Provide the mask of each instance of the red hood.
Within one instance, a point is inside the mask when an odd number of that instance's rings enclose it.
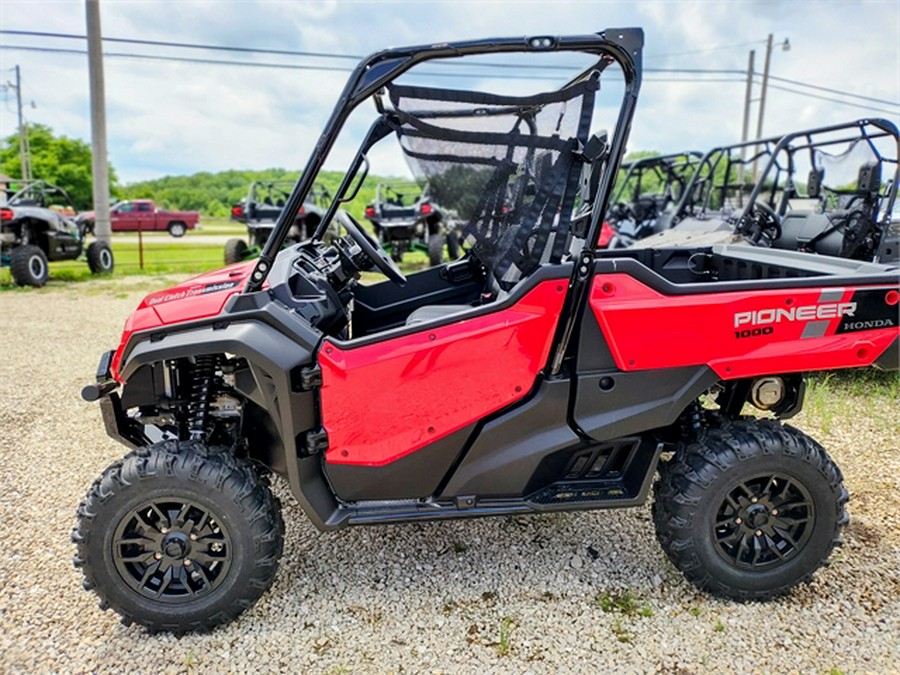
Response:
[[[111,365],[112,373],[118,380],[122,351],[134,332],[149,330],[160,326],[196,320],[219,314],[228,299],[242,290],[252,271],[255,261],[247,261],[194,277],[172,288],[147,295],[135,311],[126,321],[121,340]]]

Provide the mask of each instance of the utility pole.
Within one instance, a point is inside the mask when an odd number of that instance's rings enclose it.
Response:
[[[109,242],[111,231],[109,208],[110,191],[105,112],[105,102],[102,45],[99,0],[86,0],[86,20],[87,26],[92,142],[92,163],[93,197],[95,216],[95,235],[98,240]]]
[[[760,97],[756,137],[758,139],[762,138],[764,115],[767,89],[773,41],[773,33],[768,35]],[[758,174],[758,157],[753,161],[753,182],[756,183]],[[759,151],[759,146],[754,146],[754,154],[758,156]]]
[[[745,94],[743,122],[742,131],[741,142],[745,143],[748,139],[750,119],[750,112],[752,97],[752,89],[754,69],[755,50],[751,50],[749,56]],[[746,147],[742,146],[740,152],[739,179],[739,183],[742,187],[739,193],[739,205],[742,205],[744,176],[745,169],[744,162],[746,154]]]
[[[20,67],[16,65],[15,70],[18,117],[20,158],[20,169],[21,177],[25,182],[32,179],[31,173],[30,158],[28,150],[27,130],[24,124],[21,86]]]

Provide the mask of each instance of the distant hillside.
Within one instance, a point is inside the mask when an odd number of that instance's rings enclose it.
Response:
[[[246,197],[250,183],[254,180],[267,179],[284,179],[297,180],[301,171],[273,168],[259,171],[233,170],[215,173],[199,173],[189,176],[171,176],[135,183],[121,187],[119,193],[123,199],[149,198],[166,208],[182,210],[196,210],[208,216],[219,217],[229,217],[231,206]],[[366,180],[350,211],[355,214],[374,198],[375,186],[385,178],[370,175]],[[337,190],[343,177],[341,172],[324,172],[320,176],[320,181],[333,195]]]
[[[281,179],[298,180],[300,170],[289,170],[281,168],[271,168],[263,170],[232,170],[215,173],[203,172],[187,176],[168,176],[157,179],[133,183],[119,188],[118,193],[122,199],[151,199],[164,208],[183,210],[196,210],[207,216],[218,217],[229,217],[231,206],[246,197],[250,183],[254,180],[269,179]],[[398,179],[375,176],[368,176],[357,196],[348,209],[354,216],[361,217],[365,205],[373,200],[376,185],[380,182]],[[334,195],[343,177],[341,171],[322,172],[319,181]],[[634,152],[625,159],[632,159],[659,154],[653,152]]]

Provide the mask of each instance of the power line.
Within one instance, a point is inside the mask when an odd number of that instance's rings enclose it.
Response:
[[[878,103],[886,104],[900,107],[900,102],[870,97],[821,86],[809,84],[804,82],[781,77],[770,75],[769,79],[801,86],[817,90],[828,92]]]
[[[118,52],[104,52],[104,57],[154,61],[179,62],[209,65],[216,65],[294,70],[334,72],[351,72],[355,69],[351,67],[307,64],[288,64],[265,62],[239,61],[218,59],[203,59],[188,57],[167,56]],[[499,77],[506,79],[537,81],[557,81],[560,77],[538,75],[505,74],[501,75],[439,72],[409,72],[407,76],[448,77],[456,78]],[[0,45],[1,49],[72,55],[86,55],[84,50],[16,45]],[[689,82],[714,83],[741,82],[736,78],[644,78],[649,82]],[[730,71],[708,71],[665,69],[660,69],[656,72],[678,74],[700,74],[704,73],[729,75]]]
[[[354,67],[310,64],[292,64],[212,59],[117,52],[105,52],[105,57],[152,61],[180,62],[197,64],[329,72],[352,72]],[[265,53],[347,58],[357,59],[356,56],[327,54],[318,52],[288,52],[284,50],[261,50],[239,47],[222,47],[117,38],[103,38],[108,41],[152,45],[224,50],[245,53]],[[814,94],[772,84],[771,87],[785,92],[838,104],[893,115],[897,112]],[[663,74],[714,75],[743,74],[741,70],[711,69],[646,68],[644,71]],[[898,105],[892,102],[792,80],[770,76],[771,79],[854,98],[892,105]],[[17,45],[0,45],[1,49],[86,56],[85,50]],[[735,78],[674,78],[658,77],[644,79],[648,82],[671,83],[735,83],[743,81]],[[408,76],[447,77],[457,78],[492,77],[487,74],[480,74],[437,72],[410,72]],[[0,34],[19,34],[43,37],[65,37],[82,40],[82,36],[50,33],[0,30]],[[544,75],[503,74],[504,79],[543,81],[559,79]],[[490,67],[519,67],[513,64],[492,64]],[[572,70],[564,66],[542,66],[547,68]],[[484,63],[476,65],[488,68],[489,64]]]
[[[161,41],[108,37],[102,37],[103,42],[135,44],[151,46],[161,46],[191,49],[216,50],[234,52],[313,57],[345,59],[360,61],[364,56],[333,53],[241,47]],[[87,36],[74,34],[13,30],[0,30],[0,34],[34,37],[43,37],[65,39],[74,39],[85,40]]]
[[[248,47],[111,37],[103,37],[104,42],[187,49],[221,51],[234,53],[279,55],[359,61],[364,56],[338,53]],[[330,66],[298,65],[268,63],[253,64],[245,62],[209,59],[194,59],[187,57],[169,57],[123,53],[107,53],[110,57],[148,60],[173,61],[211,65],[223,65],[304,70],[317,70],[327,72],[349,72],[353,69]],[[900,107],[899,102],[871,97],[782,77],[770,76],[770,79],[811,89],[837,94],[841,96],[887,105]],[[712,75],[742,75],[745,71],[732,69],[659,68],[643,68],[648,73]],[[0,30],[0,34],[48,38],[85,40],[86,36],[77,34],[16,30]],[[762,41],[752,41],[727,45],[721,45],[695,50],[647,55],[648,58],[686,55],[755,45]],[[437,61],[437,65],[465,66],[482,68],[521,69],[519,64],[458,61],[451,63]],[[549,64],[529,64],[528,70],[548,70],[571,71],[569,66]],[[16,46],[2,46],[8,48],[32,51],[56,51],[60,53],[86,53],[73,50]],[[462,73],[447,74],[421,72],[410,75],[457,77],[468,77]],[[511,79],[536,80],[549,80],[553,78],[537,76],[507,75]],[[684,82],[693,80],[675,79],[648,79],[646,81],[667,82]],[[735,81],[704,79],[699,81],[717,83]],[[778,89],[792,93],[801,93],[782,87]],[[824,100],[840,103],[842,101],[820,97]],[[872,108],[881,112],[887,111]]]
[[[897,115],[897,111],[890,111],[832,98],[788,88],[777,85],[771,84],[767,85],[771,88],[801,96],[822,100],[834,103],[866,110],[883,113],[890,115]]]
[[[351,55],[332,52],[316,52],[243,47],[124,38],[104,37],[102,41],[107,42],[176,48],[208,50],[241,53],[251,53],[351,60],[357,62],[366,57],[362,55]],[[693,74],[724,74],[741,75],[745,71],[730,69],[643,68],[647,72]],[[21,36],[85,40],[85,36],[74,34],[11,30],[0,30],[0,34],[16,35]],[[444,62],[437,61],[437,65],[464,66],[481,68],[520,69],[524,67],[519,64],[488,62],[468,62],[464,61]],[[555,64],[534,64],[528,63],[527,70],[552,70],[570,73],[574,69],[570,66]]]
[[[767,40],[757,40],[748,42],[725,45],[720,45],[707,48],[686,51],[657,54],[647,54],[645,58],[658,58],[690,55],[708,52],[756,45],[759,44],[765,44]]]

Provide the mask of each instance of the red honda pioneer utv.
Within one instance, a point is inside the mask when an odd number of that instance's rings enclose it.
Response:
[[[633,506],[645,502],[657,470],[653,515],[660,542],[674,564],[702,589],[737,600],[774,598],[809,578],[829,556],[847,519],[841,473],[819,444],[783,421],[803,404],[804,372],[871,365],[897,368],[898,269],[869,263],[743,246],[695,249],[594,251],[626,140],[640,84],[643,33],[635,28],[581,36],[496,39],[382,51],[357,67],[259,259],[205,275],[146,298],[127,322],[120,345],[101,357],[96,383],[84,388],[84,399],[99,400],[108,433],[133,450],[102,473],[79,507],[73,537],[85,585],[125,618],[156,630],[203,630],[230,621],[264,594],[273,579],[282,550],[283,522],[266,475],[279,476],[317,528]],[[407,276],[340,205],[353,197],[365,175],[369,148],[385,139],[397,140],[441,204],[464,217],[469,250],[463,259]],[[525,96],[407,85],[401,75],[423,61],[490,54],[511,59],[590,56],[592,65],[558,89]],[[285,235],[352,110],[371,97],[378,113],[313,239],[281,250]],[[602,74],[612,67],[625,75],[614,133],[591,132]],[[348,234],[326,246],[320,236],[335,218]],[[382,283],[360,284],[360,272],[373,268],[388,277]],[[746,404],[771,413],[773,420],[742,416]]]

